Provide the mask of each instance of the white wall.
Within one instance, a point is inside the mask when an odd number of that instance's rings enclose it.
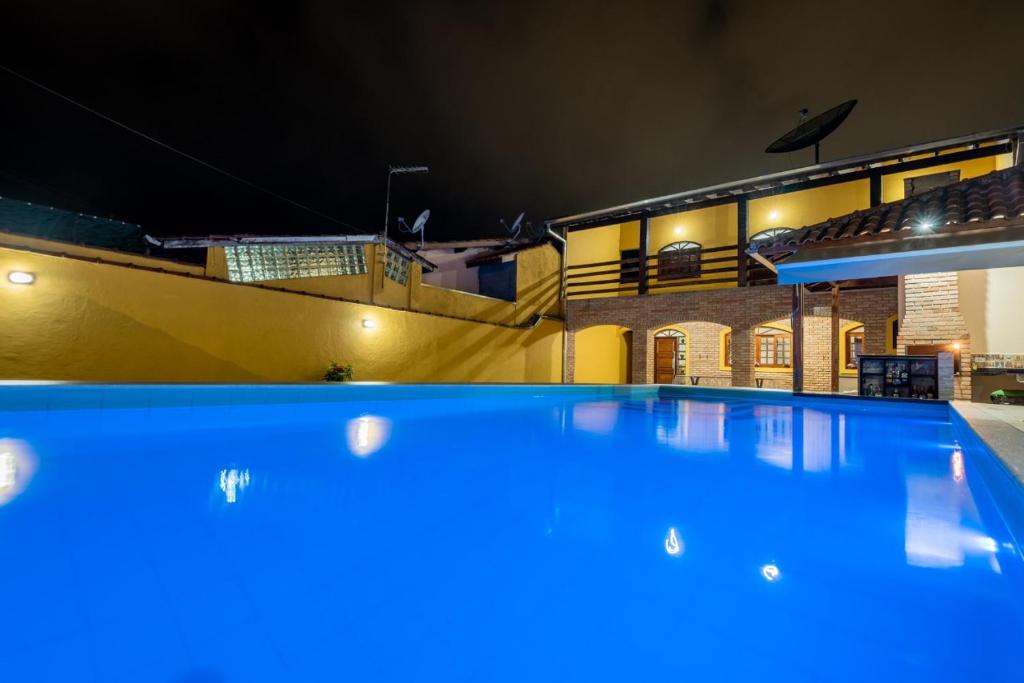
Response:
[[[963,271],[958,274],[961,312],[970,332],[972,353],[1024,353],[1024,267]]]
[[[489,250],[477,248],[456,252],[450,249],[444,249],[424,250],[421,255],[439,267],[431,273],[423,272],[422,282],[429,285],[471,293],[479,293],[479,267],[467,268],[465,262],[472,257]]]

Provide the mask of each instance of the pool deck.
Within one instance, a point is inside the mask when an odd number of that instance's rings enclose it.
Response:
[[[987,404],[962,401],[953,401],[949,404],[966,420],[969,425],[1005,464],[1020,484],[1024,487],[1024,406]]]

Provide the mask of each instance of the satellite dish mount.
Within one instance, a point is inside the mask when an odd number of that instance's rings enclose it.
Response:
[[[820,164],[820,142],[838,128],[846,119],[857,103],[856,98],[845,102],[814,117],[807,119],[808,109],[800,109],[800,122],[798,126],[781,137],[766,148],[765,153],[780,153],[796,151],[813,145],[815,152],[815,165]]]
[[[400,217],[398,219],[399,228],[403,232],[415,235],[418,232],[420,236],[420,249],[422,250],[424,246],[424,240],[425,226],[430,216],[430,210],[428,209],[420,213],[411,227],[406,222],[404,218]]]

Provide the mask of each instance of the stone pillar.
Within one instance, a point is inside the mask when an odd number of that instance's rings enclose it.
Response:
[[[645,329],[634,329],[632,337],[632,372],[631,383],[636,384],[649,384],[654,382],[654,361],[653,332]]]
[[[731,350],[732,354],[731,377],[731,383],[733,387],[755,387],[753,329],[748,326],[733,325],[731,335]]]
[[[567,328],[564,331],[565,339],[564,341],[566,350],[564,360],[565,364],[564,375],[566,384],[570,384],[574,383],[575,358],[575,331]]]
[[[897,354],[908,355],[908,348],[917,345],[959,345],[960,361],[960,374],[954,378],[954,393],[956,399],[971,400],[971,360],[969,331],[960,311],[958,276],[956,272],[906,275],[902,280],[900,308],[903,312],[897,343]]]
[[[803,390],[811,392],[830,392],[832,384],[832,327],[831,294],[804,295],[805,310],[803,324]]]

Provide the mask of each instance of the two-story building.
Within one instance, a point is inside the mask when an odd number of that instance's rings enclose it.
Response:
[[[1024,289],[1024,268],[991,266],[1023,265],[1024,259],[980,260],[938,273],[916,269],[845,272],[842,279],[801,279],[801,287],[779,286],[774,262],[794,257],[797,236],[828,234],[845,218],[871,212],[883,216],[861,233],[908,237],[921,229],[936,231],[961,223],[1018,221],[1024,209],[1018,200],[1021,129],[1007,129],[922,144],[678,193],[551,220],[547,225],[565,236],[566,376],[574,382],[670,382],[709,385],[793,387],[796,368],[798,390],[855,392],[858,354],[953,352],[957,358],[956,395],[971,397],[971,359],[997,354],[1011,365],[1024,358],[1024,330],[1013,298]],[[964,208],[958,214],[941,203],[954,196]],[[799,321],[793,318],[797,294],[801,297]],[[803,329],[794,339],[794,321]],[[833,234],[816,241],[839,239]]]

